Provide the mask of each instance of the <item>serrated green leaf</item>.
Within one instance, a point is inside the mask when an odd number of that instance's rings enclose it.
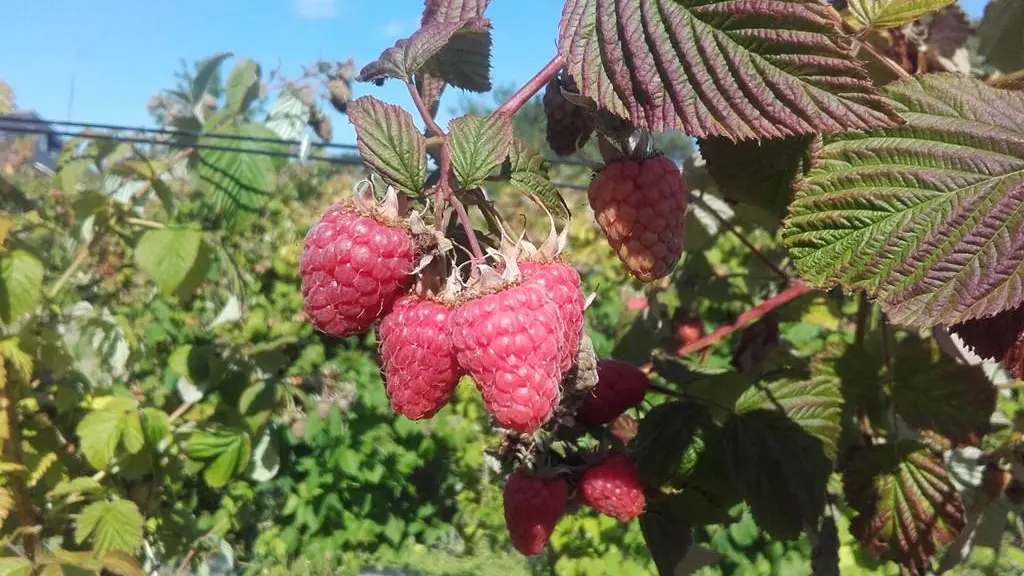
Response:
[[[462,189],[473,188],[483,183],[490,174],[502,164],[510,152],[513,140],[512,122],[508,116],[501,114],[485,116],[467,115],[452,119],[449,124],[450,132],[445,144],[449,150],[452,168]]]
[[[265,382],[255,384],[248,387],[243,391],[239,399],[239,409],[253,433],[259,430],[266,424],[277,405],[277,388],[273,383]]]
[[[60,482],[46,494],[49,499],[55,499],[74,494],[93,494],[103,492],[103,486],[96,480],[91,477],[83,476]]]
[[[1024,138],[1024,105],[1018,93],[994,89],[976,80],[948,74],[930,74],[905,80],[885,88],[908,124],[897,128],[827,137],[815,156],[815,168],[800,183],[781,234],[800,272],[809,283],[820,288],[840,285],[849,290],[861,289],[878,300],[893,323],[918,327],[955,323],[991,315],[1024,303]]]
[[[32,254],[22,249],[0,254],[0,320],[6,323],[10,323],[15,319],[23,314],[32,310],[41,293],[44,271],[43,264]]]
[[[30,576],[33,572],[33,564],[28,560],[16,557],[0,558],[0,576]]]
[[[986,58],[986,62],[1005,73],[1009,73],[1024,69],[1024,4],[1018,0],[992,0],[986,6],[981,22],[978,27],[979,53]]]
[[[142,450],[145,445],[145,437],[142,426],[141,413],[134,411],[125,415],[124,424],[121,441],[128,453],[132,454],[136,454]]]
[[[719,374],[707,375],[682,385],[683,390],[687,396],[703,402],[710,412],[717,418],[732,411],[736,405],[737,400],[754,384],[753,378],[746,373],[736,372],[725,372]]]
[[[103,555],[108,551],[117,550],[133,554],[139,550],[142,544],[144,519],[136,504],[128,500],[94,502],[86,507],[77,518],[75,532],[75,539],[80,545],[90,538],[96,554]]]
[[[826,486],[832,467],[821,440],[805,430],[781,411],[770,409],[752,409],[734,415],[725,423],[723,434],[729,462],[744,498],[748,503],[757,525],[775,539],[790,540],[797,538],[806,525],[814,525],[824,508]]]
[[[691,401],[680,401],[660,404],[649,411],[639,423],[637,434],[630,443],[638,473],[647,485],[658,487],[663,486],[676,476],[690,472],[683,467],[693,467],[695,456],[687,457],[690,451],[699,440],[697,435],[701,429],[711,424],[711,415],[701,404]]]
[[[76,432],[80,439],[80,448],[89,463],[97,470],[104,470],[114,457],[121,440],[122,432],[124,428],[124,412],[105,410],[94,410],[87,414],[78,425]]]
[[[170,434],[170,428],[171,424],[169,415],[163,411],[156,408],[148,407],[143,409],[142,414],[142,426],[145,439],[148,444],[155,447],[161,441]]]
[[[384,103],[370,96],[365,96],[348,103],[348,115],[356,129],[359,152],[364,162],[395,188],[413,195],[421,194],[427,179],[426,146],[424,137],[414,125],[410,114],[398,106]]]
[[[873,555],[900,563],[912,574],[923,574],[931,565],[931,557],[937,550],[950,543],[965,526],[964,509],[960,494],[950,481],[941,459],[917,442],[905,440],[892,444],[875,445],[859,449],[852,456],[842,477],[846,502],[857,512],[850,522],[850,531]]]
[[[930,13],[935,12],[956,1],[957,0],[848,0],[849,11],[863,26],[878,29],[883,29],[900,27],[910,23]]]
[[[613,0],[568,0],[563,9],[557,48],[582,94],[610,112],[656,132],[679,130],[696,137],[720,136],[735,140],[774,138],[895,126],[901,121],[877,91],[859,61],[854,57],[849,40],[840,34],[837,18],[826,3],[815,1],[767,2],[738,2],[731,0],[657,0],[624,3]]]
[[[238,226],[257,214],[272,192],[275,176],[278,168],[277,159],[267,154],[285,152],[286,148],[280,144],[258,141],[234,141],[231,146],[242,150],[232,151],[213,149],[201,149],[199,155],[200,160],[196,171],[203,189],[208,194],[215,210],[223,216],[228,223]],[[231,124],[222,128],[217,128],[217,132],[241,137],[278,139],[278,135],[264,125],[243,123],[239,125]],[[224,147],[224,139],[202,138],[199,143]]]
[[[491,90],[490,69],[491,47],[490,24],[484,19],[484,27],[464,27],[452,36],[442,50],[431,58],[416,77],[417,88],[426,94],[424,98],[430,108],[434,108],[446,83],[458,88],[474,92],[486,92]],[[426,2],[421,22],[424,26],[433,23],[454,23],[483,17],[489,0],[460,0],[456,2]]]
[[[407,82],[413,82],[416,73],[443,49],[447,46],[453,35],[466,28],[485,30],[489,24],[485,18],[473,18],[465,20],[429,22],[423,25],[411,37],[398,40],[393,47],[386,49],[377,60],[366,65],[355,79],[362,82],[372,82],[388,78],[394,78]]]
[[[533,200],[546,209],[553,217],[566,221],[570,220],[571,212],[561,194],[549,179],[549,162],[541,153],[524,141],[513,136],[509,154],[502,167],[502,174],[509,179],[510,185],[528,195]]]
[[[254,101],[259,97],[261,89],[260,83],[261,77],[261,66],[253,60],[243,59],[235,64],[229,75],[226,87],[226,105],[228,109],[237,113],[244,113]]]
[[[241,432],[222,432],[218,433],[197,433],[190,438],[187,448],[188,456],[193,459],[205,462],[203,476],[208,485],[215,488],[225,485],[233,476],[242,472],[247,468],[252,454],[252,445],[248,434]]]
[[[759,382],[742,394],[736,402],[735,408],[739,414],[759,410],[774,410],[779,411],[820,442],[820,448],[830,461],[835,461],[838,451],[838,441],[842,428],[841,416],[843,400],[840,381],[832,374],[816,374],[805,379],[785,378]]]
[[[288,140],[300,140],[304,134],[312,109],[313,94],[303,94],[303,88],[299,86],[288,85],[280,92],[269,113],[265,125],[283,139]]]
[[[72,138],[63,145],[57,163],[55,182],[57,188],[66,194],[71,194],[75,192],[77,186],[97,159],[87,154],[78,154],[86,140],[82,138]]]
[[[213,55],[205,59],[197,71],[193,79],[191,89],[191,99],[192,103],[197,103],[201,102],[203,95],[209,90],[211,82],[219,70],[222,63],[227,59],[234,55],[230,52],[221,52]]]
[[[196,264],[202,242],[202,231],[196,228],[164,228],[147,230],[140,239],[134,250],[135,261],[139,268],[157,284],[165,295],[171,294],[179,287]]]

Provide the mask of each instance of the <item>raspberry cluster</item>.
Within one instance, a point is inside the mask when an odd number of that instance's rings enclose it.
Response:
[[[584,330],[585,301],[579,273],[558,255],[566,237],[553,233],[540,249],[522,240],[489,255],[496,262],[473,261],[473,274],[436,274],[428,265],[438,254],[439,242],[423,240],[422,223],[403,214],[402,201],[392,187],[381,204],[364,193],[330,207],[307,233],[300,266],[304,309],[316,329],[336,337],[350,337],[376,328],[380,370],[392,411],[411,420],[431,419],[449,402],[463,376],[471,376],[487,410],[507,438],[526,439],[533,448],[504,463],[509,473],[504,499],[506,524],[514,547],[525,555],[540,554],[565,511],[582,504],[624,522],[641,515],[645,505],[644,488],[622,440],[616,447],[603,446],[598,450],[550,450],[553,442],[572,441],[589,432],[596,438],[618,437],[615,424],[642,401],[650,385],[646,374],[634,365],[613,359],[596,360],[591,342]],[[612,195],[617,205],[598,214],[613,233],[630,201],[622,192],[626,176],[635,184],[655,181],[630,169],[608,168],[597,192]],[[670,219],[663,215],[657,245],[640,240],[646,248],[657,253],[651,274],[663,274],[674,250]],[[674,184],[654,182],[660,189],[652,198],[673,194]],[[634,221],[646,222],[651,219],[641,213]],[[668,174],[659,168],[658,177]]]

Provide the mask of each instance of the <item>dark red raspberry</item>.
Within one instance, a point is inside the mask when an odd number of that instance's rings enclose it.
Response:
[[[305,312],[319,331],[338,337],[346,337],[365,332],[388,308],[393,301],[409,284],[414,264],[415,249],[412,236],[406,227],[377,215],[371,210],[357,208],[347,203],[339,203],[327,209],[318,223],[311,228],[306,236],[300,267]]]
[[[536,285],[523,283],[466,301],[453,312],[450,323],[452,341],[460,365],[475,381],[489,412],[502,427],[525,433],[532,432],[549,420],[558,402],[564,327],[556,304]]]
[[[450,340],[448,323],[451,312],[450,308],[442,303],[412,295],[407,295],[398,299],[381,321],[379,331],[381,369],[391,407],[395,412],[415,421],[432,417],[449,401],[463,373],[459,366]]]
[[[630,363],[613,359],[602,359],[597,362],[598,383],[585,398],[578,414],[580,421],[593,425],[601,425],[611,422],[626,410],[639,404],[643,399],[650,384],[649,378],[642,370]]]
[[[560,369],[564,375],[572,366],[579,346],[584,319],[585,297],[580,287],[581,281],[579,274],[569,263],[559,260],[549,261],[525,261],[518,264],[526,282],[538,284],[556,304],[565,328],[565,335],[563,351],[560,362]]]
[[[577,94],[578,90],[572,77],[563,73],[552,78],[546,86],[542,100],[546,117],[546,135],[547,141],[553,152],[560,156],[568,156],[583,148],[593,133],[594,123],[592,118],[585,109],[567,100],[561,91],[564,89]]]
[[[626,455],[619,453],[613,453],[604,458],[601,462],[585,470],[579,481],[579,490],[583,502],[599,512],[626,522],[638,516],[644,511],[645,505],[644,489],[632,460]]]
[[[510,475],[505,486],[503,502],[506,525],[513,545],[521,553],[527,556],[534,556],[542,551],[566,509],[568,496],[568,488],[565,481],[558,477],[548,479],[526,475],[519,470]]]
[[[644,160],[619,160],[608,163],[592,181],[588,190],[588,198],[597,220],[612,247],[629,272],[640,281],[649,282],[665,277],[673,270],[682,254],[684,229],[688,198],[680,172],[672,161],[664,157],[654,157]]]

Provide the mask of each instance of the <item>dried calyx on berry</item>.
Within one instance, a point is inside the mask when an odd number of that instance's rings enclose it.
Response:
[[[353,198],[330,206],[306,235],[300,265],[304,310],[318,330],[336,337],[348,337],[365,332],[388,310],[393,302],[412,283],[416,252],[408,221],[404,197],[400,197],[394,188],[389,186],[383,202],[377,203],[373,195],[373,185],[367,180],[355,185]]]
[[[599,225],[617,256],[632,276],[643,282],[651,282],[670,275],[682,255],[686,212],[688,207],[688,197],[680,170],[672,161],[651,151],[649,138],[637,137],[625,142],[625,151],[610,144],[608,140],[601,136],[601,149],[606,163],[588,186],[588,199]]]

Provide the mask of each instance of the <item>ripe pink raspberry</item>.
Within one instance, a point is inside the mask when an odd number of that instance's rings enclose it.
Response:
[[[580,287],[581,281],[579,274],[569,263],[559,260],[549,261],[525,261],[518,264],[526,282],[538,284],[557,306],[565,328],[563,352],[560,361],[560,370],[564,376],[572,366],[579,346],[584,319],[585,297]]]
[[[644,511],[645,505],[644,489],[633,462],[628,456],[620,453],[613,453],[604,458],[601,462],[585,470],[578,481],[582,501],[597,511],[625,522],[637,517]]]
[[[566,482],[559,477],[547,479],[527,475],[517,470],[511,474],[506,483],[503,500],[505,521],[513,545],[521,553],[527,556],[534,556],[542,551],[566,509],[568,497],[568,488]]]
[[[449,336],[448,323],[451,312],[450,308],[438,302],[412,295],[407,295],[396,300],[391,309],[381,320],[379,331],[381,370],[392,409],[414,421],[432,417],[449,401],[463,373],[459,367]]]
[[[585,398],[578,414],[579,420],[587,424],[600,425],[611,422],[626,410],[639,404],[643,399],[650,384],[648,376],[637,367],[627,362],[613,359],[602,359],[597,362],[598,383]]]
[[[594,211],[596,219],[619,258],[634,277],[644,282],[650,282],[666,276],[673,270],[681,256],[683,248],[682,243],[688,199],[680,172],[670,159],[663,157],[654,157],[643,160],[619,160],[608,163],[592,181],[588,190],[589,203]]]
[[[347,337],[367,331],[409,283],[414,265],[415,247],[410,231],[400,224],[374,212],[348,203],[339,203],[328,208],[319,221],[307,232],[300,267],[305,312],[319,331],[338,337]]]
[[[460,365],[475,381],[489,412],[502,427],[525,433],[533,432],[550,418],[558,402],[561,376],[560,365],[564,327],[556,305],[538,286],[522,283],[465,302],[452,313],[450,323],[451,337]]]

